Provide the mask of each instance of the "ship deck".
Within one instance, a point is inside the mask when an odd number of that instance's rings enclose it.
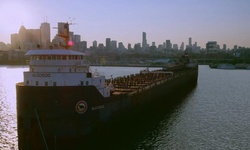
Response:
[[[19,82],[15,84],[18,86],[24,86],[24,83],[23,82]]]
[[[113,91],[112,95],[117,95],[127,93],[134,94],[132,93],[138,92],[141,90],[149,89],[150,88],[155,85],[157,85],[163,82],[165,82],[173,77],[173,72],[161,71],[157,70],[159,71],[154,71],[146,73],[134,74],[126,76],[114,78],[115,79],[110,79],[106,80],[106,85],[110,85],[111,82],[114,88],[112,91]]]

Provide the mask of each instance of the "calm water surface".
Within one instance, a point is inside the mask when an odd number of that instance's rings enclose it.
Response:
[[[198,149],[222,149],[229,150],[250,149],[250,95],[250,71],[246,70],[221,70],[211,69],[207,66],[199,66],[199,77],[197,86],[185,99],[185,101],[176,108],[173,113],[165,115],[165,118],[158,122],[158,124],[152,128],[152,131],[148,132],[148,137],[147,135],[140,138],[133,148],[136,149],[189,149],[193,150]]]
[[[155,111],[153,115],[142,117],[142,120],[134,126],[128,125],[127,129],[120,129],[121,132],[114,134],[117,137],[110,139],[106,139],[98,148],[111,149],[134,149],[141,150],[154,149],[152,150],[173,149],[188,149],[192,150],[201,149],[223,149],[227,150],[250,149],[250,75],[250,71],[246,70],[223,70],[211,69],[207,66],[199,66],[199,76],[197,86],[183,96],[176,97],[176,100],[181,101],[176,106],[166,109]],[[17,149],[16,107],[15,87],[15,83],[23,80],[22,72],[27,70],[27,67],[18,67],[0,66],[0,149],[6,150],[13,149]],[[92,72],[96,69],[110,78],[111,75],[116,76],[127,75],[132,73],[136,73],[145,68],[127,67],[92,67]],[[92,144],[96,143],[95,140]]]

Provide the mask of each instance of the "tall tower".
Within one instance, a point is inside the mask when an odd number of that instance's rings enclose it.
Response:
[[[117,41],[116,40],[112,40],[111,43],[111,50],[116,50],[117,48]]]
[[[144,52],[147,48],[147,43],[146,34],[147,33],[143,32],[142,37],[142,49]]]
[[[27,39],[28,36],[26,28],[22,25],[20,28],[19,33],[20,40],[20,44],[19,48],[22,49],[26,49],[26,44],[28,40]]]
[[[97,41],[95,41],[97,40],[93,41],[93,48],[97,48]]]
[[[184,51],[184,42],[182,42],[180,48],[181,51]]]
[[[129,42],[128,46],[128,50],[131,50],[132,48],[131,44]]]
[[[172,45],[170,40],[166,40],[166,48],[167,50],[171,50],[172,49]]]
[[[193,38],[189,37],[189,47],[192,47],[192,39]]]
[[[81,35],[76,34],[72,37],[74,37],[73,40],[74,38],[73,42],[76,44],[81,42]]]
[[[109,51],[111,50],[111,38],[106,38],[106,50]]]
[[[155,42],[152,42],[152,46],[155,46]]]
[[[227,48],[226,44],[223,44],[223,49],[225,52]]]
[[[41,44],[43,48],[48,48],[50,43],[51,38],[50,37],[50,24],[46,22],[42,23],[41,23],[40,29],[41,33]]]

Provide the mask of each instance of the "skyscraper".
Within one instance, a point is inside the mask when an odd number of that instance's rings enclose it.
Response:
[[[97,40],[93,41],[93,48],[97,48],[97,41],[95,41]]]
[[[189,45],[188,45],[191,49],[192,45],[192,39],[193,38],[189,37]]]
[[[111,43],[111,50],[116,50],[117,48],[117,41],[116,40],[112,40]]]
[[[69,34],[69,41],[74,41],[74,32],[70,31]]]
[[[128,43],[128,50],[132,50],[132,47],[130,43]]]
[[[223,49],[225,52],[227,48],[226,44],[223,44]]]
[[[234,48],[233,48],[235,52],[238,48],[238,46],[236,45],[234,45]]]
[[[26,43],[28,42],[27,37],[28,37],[27,30],[23,25],[22,25],[19,30],[19,36],[20,40],[19,38],[20,42],[19,40],[20,44],[19,47],[22,49],[26,49]]]
[[[178,50],[178,44],[173,44],[173,48],[174,50]]]
[[[41,46],[44,48],[48,48],[50,43],[51,38],[50,37],[50,24],[46,22],[42,23],[41,23],[40,29],[41,35]]]
[[[12,49],[19,49],[20,43],[20,38],[19,34],[15,33],[16,34],[11,34],[11,45]]]
[[[166,40],[166,48],[167,50],[171,50],[172,48],[172,46],[170,40]]]
[[[86,51],[87,49],[87,41],[81,41],[77,44],[79,45],[78,49],[81,51]]]
[[[125,50],[125,48],[122,42],[119,42],[118,44],[118,48],[121,52],[121,50]]]
[[[146,34],[147,33],[143,32],[142,37],[142,49],[144,52],[147,48],[147,43]]]
[[[155,42],[152,42],[152,46],[155,46]]]
[[[41,44],[41,30],[39,29],[27,29],[22,25],[20,28],[19,32],[20,33],[11,35],[11,41],[14,46],[12,47],[24,50],[26,50],[40,48]]]
[[[81,39],[81,35],[79,35],[75,34],[73,40],[73,41],[75,44],[80,43]]]
[[[208,41],[206,44],[207,53],[216,53],[218,50],[218,46],[216,41]]]
[[[110,38],[106,38],[106,50],[109,51],[111,50],[111,39]]]
[[[183,51],[184,51],[184,43],[183,41],[180,47],[180,50]]]

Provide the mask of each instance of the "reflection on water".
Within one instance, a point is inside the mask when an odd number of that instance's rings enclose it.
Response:
[[[153,131],[155,133],[148,132],[146,136],[141,137],[134,146],[135,149],[176,149],[221,149],[225,150],[232,149],[250,149],[250,108],[250,103],[249,99],[250,95],[250,71],[246,70],[221,70],[211,69],[207,66],[199,66],[199,78],[197,88],[194,89],[180,106],[175,108],[175,111],[160,121]]]
[[[8,150],[17,149],[17,131],[16,110],[16,98],[15,93],[16,95],[15,87],[15,83],[21,81],[23,77],[22,73],[25,69],[18,67],[14,67],[8,68],[10,67],[0,67],[0,131],[1,129],[0,136],[0,149]]]
[[[162,107],[156,110],[150,112],[146,115],[142,115],[136,120],[129,124],[122,122],[126,127],[118,128],[106,133],[99,138],[93,138],[87,147],[91,148],[116,149],[154,149],[158,150],[165,149],[192,149],[246,149],[250,149],[250,99],[250,70],[223,70],[211,69],[207,66],[199,66],[199,77],[197,86],[185,95],[181,96],[177,96],[175,100],[180,102],[173,107]],[[22,67],[10,68],[1,66],[0,71],[0,149],[17,149],[16,107],[15,86],[16,82],[22,81],[22,72],[28,69]],[[135,73],[144,68],[124,67],[126,68],[116,67],[93,67],[92,72],[96,68],[105,74],[108,78],[112,75],[119,76],[124,72],[128,74]],[[86,145],[82,145],[77,149],[82,149]]]

